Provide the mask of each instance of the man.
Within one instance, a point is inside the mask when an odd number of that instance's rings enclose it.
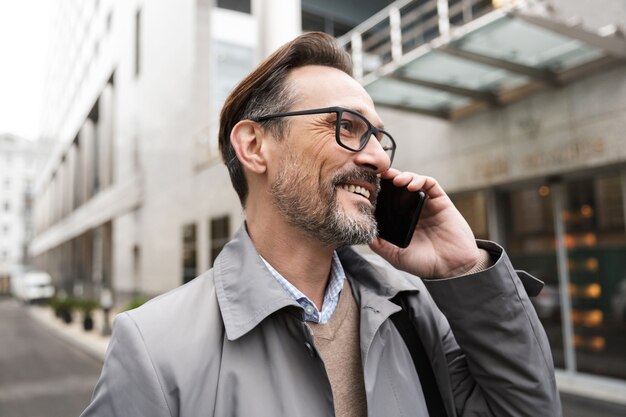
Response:
[[[370,97],[350,75],[350,58],[328,34],[312,33],[295,38],[258,66],[229,96],[221,113],[220,148],[234,186],[246,211],[246,222],[216,260],[214,268],[188,284],[155,299],[140,308],[118,316],[100,380],[85,416],[428,416],[434,386],[447,416],[559,416],[560,408],[548,342],[522,284],[501,248],[490,242],[476,242],[469,227],[435,179],[390,168],[396,143],[384,129]],[[381,177],[413,192],[423,190],[429,197],[409,247],[401,249],[376,237],[374,207]],[[412,332],[419,337],[436,381],[423,387],[409,349],[392,318],[402,308],[408,313]],[[369,263],[349,246],[366,243],[383,258]]]

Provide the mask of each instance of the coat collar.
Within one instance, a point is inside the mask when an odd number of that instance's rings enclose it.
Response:
[[[243,224],[234,237],[223,249],[215,261],[214,268],[214,278],[216,293],[228,339],[233,341],[246,334],[272,313],[288,306],[294,306],[301,309],[297,301],[290,297],[271,274],[261,259],[248,234]]]
[[[228,339],[235,340],[241,337],[253,329],[267,317],[277,311],[290,306],[302,310],[301,306],[291,297],[285,291],[271,274],[260,257],[247,232],[244,224],[216,258],[213,271],[217,297]],[[348,276],[353,278],[352,283],[356,286],[362,306],[370,306],[374,308],[390,308],[389,300],[402,291],[418,291],[419,284],[415,284],[415,278],[398,271],[378,257],[365,259],[350,247],[344,247],[337,251],[342,264]]]
[[[351,247],[343,247],[337,251],[343,267],[347,274],[353,277],[357,284],[361,293],[370,293],[389,300],[401,292],[410,291],[418,291],[421,284],[417,282],[418,278],[407,273],[402,272],[396,269],[380,257],[376,255],[367,255],[363,256],[359,254]]]

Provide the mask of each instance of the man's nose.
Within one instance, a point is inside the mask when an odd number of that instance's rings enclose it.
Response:
[[[385,151],[375,135],[372,134],[365,147],[361,151],[356,154],[356,160],[357,164],[368,168],[377,173],[383,172],[389,169],[391,164],[390,156]]]

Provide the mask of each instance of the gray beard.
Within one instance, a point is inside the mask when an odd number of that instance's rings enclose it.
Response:
[[[333,246],[337,247],[347,245],[369,244],[377,237],[377,226],[372,207],[365,203],[359,205],[359,216],[349,216],[339,204],[337,200],[337,185],[352,179],[360,178],[378,184],[378,180],[375,174],[361,169],[353,170],[335,175],[327,184],[323,184],[311,176],[301,177],[303,172],[312,172],[292,160],[286,162],[276,180],[271,187],[270,192],[274,200],[274,204],[288,222],[319,241],[325,246]]]

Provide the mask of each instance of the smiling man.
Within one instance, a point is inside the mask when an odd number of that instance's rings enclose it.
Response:
[[[221,113],[220,148],[234,187],[246,212],[246,222],[215,261],[215,267],[191,282],[117,318],[100,381],[85,416],[424,416],[559,416],[560,408],[548,342],[526,294],[537,289],[532,277],[516,273],[501,247],[491,242],[476,242],[470,228],[435,179],[390,168],[397,145],[385,128],[367,92],[350,76],[351,60],[331,36],[320,33],[309,33],[294,39],[264,61],[232,91]],[[429,198],[410,245],[404,250],[378,238],[374,211],[381,177],[412,192],[424,191]],[[366,243],[381,257],[367,261],[349,246]]]

